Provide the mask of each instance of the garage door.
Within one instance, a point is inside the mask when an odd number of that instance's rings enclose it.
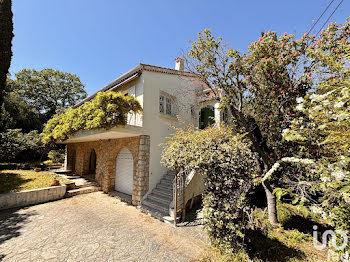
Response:
[[[132,155],[128,149],[124,148],[119,152],[119,153],[117,157],[116,164],[116,171],[115,186],[115,190],[126,194],[132,195],[133,183],[133,159]]]

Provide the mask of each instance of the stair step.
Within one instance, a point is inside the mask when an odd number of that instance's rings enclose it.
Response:
[[[166,180],[162,179],[160,182],[160,184],[167,186],[172,187],[173,185],[172,181],[168,180]]]
[[[149,195],[148,195],[147,199],[153,200],[161,203],[165,205],[169,206],[170,203],[172,199],[169,197],[160,196],[152,193]]]
[[[150,207],[154,209],[159,211],[159,213],[169,214],[169,206],[164,204],[157,201],[152,200],[147,198],[146,200],[142,201],[141,206],[145,206]]]
[[[173,189],[173,187],[171,186],[158,183],[156,187],[157,188],[169,191],[172,191]]]
[[[87,187],[86,187],[75,189],[69,190],[66,192],[66,196],[68,197],[77,195],[90,193],[100,191],[101,189],[101,187],[91,186]]]
[[[173,175],[165,174],[163,177],[163,179],[172,180],[176,177]]]
[[[170,197],[168,198],[172,198],[173,194],[173,192],[172,191],[156,188],[154,189],[153,189],[152,193],[157,195],[166,197],[166,198]]]
[[[171,201],[173,198],[173,193],[168,191],[167,192],[159,190],[160,189],[155,189],[151,192],[150,196],[151,194],[156,196],[160,198],[167,199]]]
[[[88,182],[88,183],[80,185],[77,186],[77,188],[93,187],[99,187],[98,183],[96,182]]]

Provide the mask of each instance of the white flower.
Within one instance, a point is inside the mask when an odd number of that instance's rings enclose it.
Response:
[[[340,101],[341,102],[338,102],[334,104],[334,108],[339,108],[343,107],[345,103]]]
[[[313,213],[320,214],[322,214],[323,213],[322,208],[315,206],[311,206],[310,209]]]
[[[324,106],[328,106],[330,103],[331,102],[327,99],[323,100],[322,102]]]
[[[297,98],[296,99],[297,103],[299,103],[299,104],[303,102],[304,102],[304,98],[300,97],[299,97]]]
[[[299,104],[296,106],[296,110],[301,111],[304,109],[303,104]]]
[[[345,176],[344,172],[342,170],[338,169],[334,171],[330,174],[335,178],[335,179],[339,181],[343,179]]]
[[[286,128],[288,129],[283,129],[282,131],[282,135],[284,135],[288,132],[289,132],[290,129]]]

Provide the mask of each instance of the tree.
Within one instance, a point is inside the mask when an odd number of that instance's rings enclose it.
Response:
[[[343,26],[331,23],[326,30],[323,30],[317,42],[309,47],[308,55],[312,63],[313,72],[317,75],[317,84],[315,90],[303,97],[298,98],[297,110],[302,113],[302,117],[293,120],[289,128],[284,131],[283,139],[299,144],[299,150],[294,152],[294,156],[304,161],[309,161],[313,165],[301,167],[298,176],[294,178],[294,184],[300,188],[300,184],[307,185],[301,192],[287,182],[281,190],[289,189],[289,194],[294,194],[295,197],[306,196],[309,206],[321,212],[332,226],[348,234],[350,233],[350,153],[349,149],[350,145],[350,72],[349,68],[350,58],[349,38],[350,34],[350,25],[349,21]],[[350,250],[349,244],[342,252]],[[317,194],[305,194],[305,192],[317,192]]]
[[[250,45],[248,54],[240,54],[237,50],[227,49],[220,38],[213,37],[210,30],[207,29],[198,34],[198,39],[192,43],[192,47],[188,54],[187,63],[191,69],[201,75],[209,84],[213,88],[218,88],[221,92],[217,92],[217,99],[221,101],[222,107],[227,107],[233,115],[235,132],[244,133],[251,142],[252,151],[255,152],[256,166],[262,176],[269,170],[277,159],[288,153],[286,143],[281,142],[283,128],[287,126],[296,113],[294,109],[297,97],[305,94],[312,86],[311,80],[308,74],[309,67],[304,60],[308,43],[312,39],[305,34],[300,40],[294,40],[294,36],[285,34],[279,37],[273,32],[262,33],[259,40]],[[272,193],[272,189],[268,181],[263,182],[268,204],[269,218],[272,225],[277,226],[276,198]],[[300,69],[300,63],[304,66]]]
[[[28,104],[18,93],[11,90],[14,81],[8,77],[6,88],[4,94],[4,101],[0,110],[0,132],[4,132],[8,129],[21,129],[25,133],[29,132],[32,130],[39,130],[43,127],[40,118],[40,113],[36,111],[34,107]]]
[[[20,97],[26,101],[28,105],[33,107],[41,116],[42,123],[44,123],[48,120],[60,110],[75,105],[76,102],[86,97],[86,93],[84,89],[84,86],[76,75],[51,69],[44,69],[39,71],[32,69],[24,69],[15,74],[15,78],[13,82],[13,91],[18,93]]]
[[[12,54],[11,47],[12,47],[13,29],[13,24],[12,19],[13,15],[11,10],[12,2],[11,0],[0,0],[0,107],[2,106],[3,100],[3,92],[5,88],[7,75],[10,66]]]

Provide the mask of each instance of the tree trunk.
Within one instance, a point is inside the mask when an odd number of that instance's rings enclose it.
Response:
[[[3,102],[3,98],[6,82],[8,70],[9,69],[12,55],[11,47],[12,47],[13,30],[13,26],[12,17],[13,15],[11,10],[12,2],[11,0],[0,0],[0,109]]]
[[[232,114],[238,121],[241,126],[244,127],[247,132],[247,137],[252,143],[253,148],[258,154],[260,159],[256,159],[258,171],[265,174],[269,169],[268,167],[270,163],[269,163],[268,150],[267,146],[263,147],[263,137],[260,130],[257,125],[254,129],[251,128],[249,121],[243,113],[239,111],[233,106],[231,104],[230,109]],[[265,191],[267,202],[269,217],[270,224],[274,227],[278,226],[277,210],[276,203],[276,197],[272,194],[272,190],[268,182],[264,182],[263,185]],[[263,173],[260,164],[261,163],[263,167]]]
[[[270,223],[273,227],[278,227],[279,222],[278,224],[277,212],[276,201],[276,197],[272,194],[272,190],[268,182],[266,182],[266,181],[262,183],[263,187],[264,188],[267,200],[268,214],[269,219]]]

